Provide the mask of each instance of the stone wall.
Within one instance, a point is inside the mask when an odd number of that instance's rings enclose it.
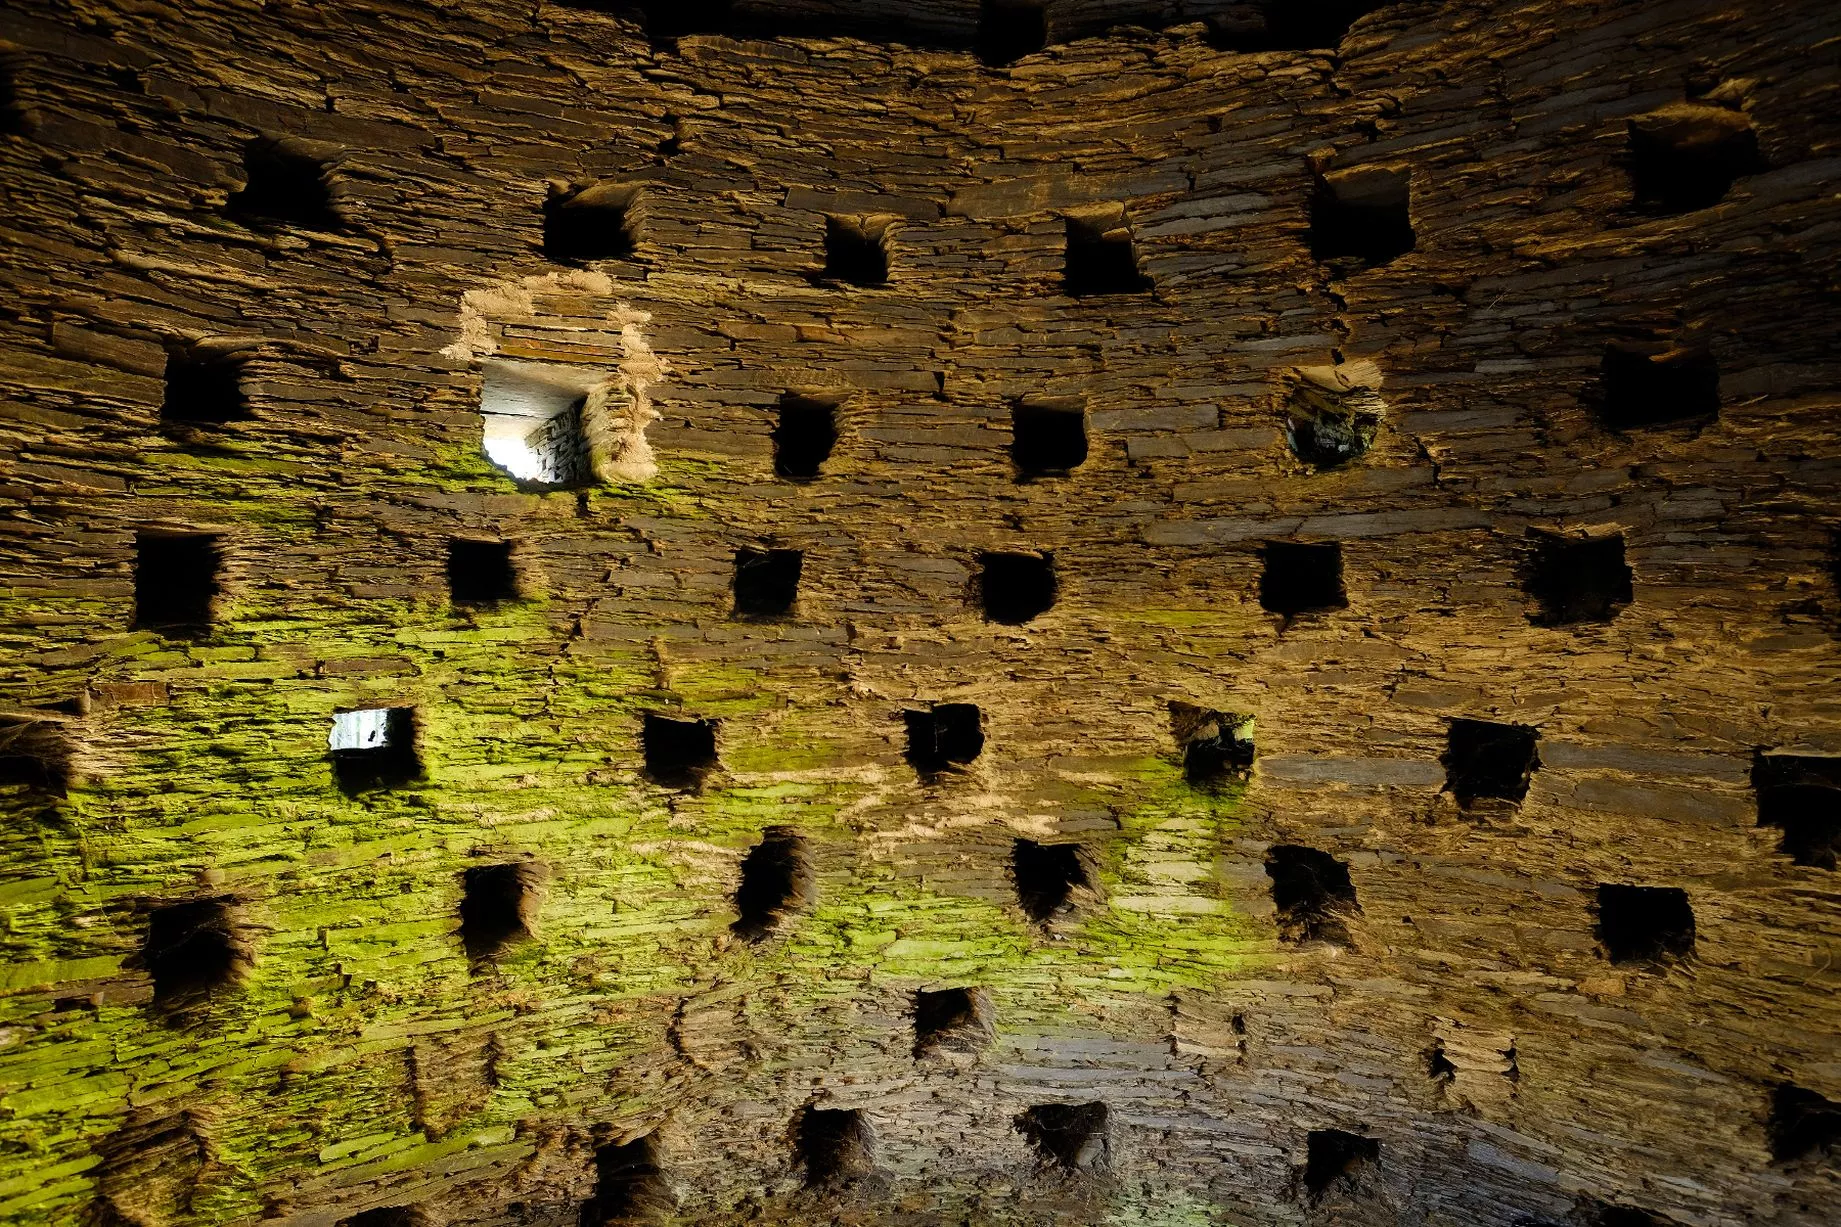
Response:
[[[0,17],[4,639],[0,1218],[23,1223],[566,1224],[623,1220],[972,1223],[1820,1224],[1837,1201],[1837,776],[1836,373],[1841,14],[1819,1],[1328,5],[1323,26],[1256,5],[1049,3],[1042,50],[993,67],[972,4],[655,6],[653,31],[616,6],[462,0],[164,5],[23,0]],[[521,484],[487,460],[482,411],[581,436],[571,481]],[[856,41],[866,19],[931,46]]]

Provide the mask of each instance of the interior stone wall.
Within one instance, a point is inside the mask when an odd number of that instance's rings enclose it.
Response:
[[[972,3],[686,6],[668,12],[714,32],[667,38],[618,6],[499,0],[157,3],[11,0],[0,18],[0,433],[4,823],[0,828],[0,1220],[36,1224],[568,1224],[676,1216],[685,1222],[1823,1224],[1838,1202],[1834,777],[1803,790],[1817,852],[1789,856],[1754,787],[1784,755],[1841,756],[1835,550],[1841,11],[1820,1],[1399,3],[1262,44],[1256,5],[1049,3],[1045,50],[987,65]],[[582,397],[583,488],[520,486],[482,453],[482,389],[505,363],[539,364]],[[1637,195],[1643,136],[1685,104],[1757,142],[1728,190],[1692,208]],[[1621,537],[1631,592],[1600,617],[1549,624],[1538,597],[1589,575],[1541,566],[1542,533]],[[1532,727],[1538,759],[1524,797],[1461,801],[1448,767],[1458,720]],[[1410,178],[1410,252],[1334,256],[1318,184],[1395,183]],[[1678,888],[1692,911],[1692,950],[1615,962],[1598,907],[1600,885]],[[335,712],[410,707],[415,755],[344,789],[327,746]],[[546,258],[546,202],[598,184],[624,208],[624,256]],[[1064,475],[1020,475],[1011,450],[1015,406],[1043,400],[1085,414],[1088,456]],[[788,910],[760,941],[735,928],[743,864],[772,827],[801,839]],[[977,574],[987,551],[1051,554],[1054,607],[1018,626],[984,617]],[[1340,543],[1345,607],[1274,613],[1266,572],[1285,542]],[[1607,345],[1676,346],[1700,382],[1663,379],[1664,424],[1619,420]],[[1180,704],[1252,719],[1252,768],[1204,787],[1187,777]],[[772,436],[788,396],[836,405],[840,439],[815,480],[777,476]],[[1130,234],[1135,293],[1068,294],[1068,219]],[[931,773],[909,761],[906,712],[976,703],[983,752]],[[1269,858],[1299,845],[1346,865],[1353,901],[1280,914]],[[1375,433],[1360,457],[1319,469],[1288,445],[1288,413],[1356,405]],[[796,606],[776,618],[735,615],[737,551],[802,550]],[[1074,846],[1087,882],[1043,921],[1018,896],[1016,840]],[[452,540],[511,543],[516,600],[456,600],[448,567]],[[716,767],[683,777],[645,760],[646,716],[715,721]],[[885,236],[888,283],[863,288],[826,274],[827,217]],[[975,1024],[916,1056],[917,991],[975,989]],[[155,996],[154,971],[197,972],[159,934],[206,913],[210,991]],[[1105,1126],[1058,1152],[1018,1124],[1033,1107],[1105,1103]],[[516,889],[503,948],[460,933],[468,881]],[[268,192],[247,159],[275,142],[310,171]],[[155,537],[209,533],[191,577]],[[143,626],[176,591],[209,625]],[[1712,355],[1718,412],[1689,412]],[[849,1108],[865,1130],[810,1141]]]

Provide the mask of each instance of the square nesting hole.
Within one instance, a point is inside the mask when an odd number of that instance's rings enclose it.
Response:
[[[1085,462],[1089,451],[1086,411],[1084,401],[1066,398],[1031,397],[1016,402],[1012,408],[1012,457],[1021,478],[1064,476]]]
[[[64,724],[56,719],[26,714],[0,714],[0,787],[51,796],[65,796],[74,777],[74,749]]]
[[[220,577],[222,562],[221,537],[214,534],[144,530],[136,535],[134,574],[135,604],[133,626],[170,633],[201,633],[213,623],[216,603],[221,591]]]
[[[975,583],[976,594],[984,617],[991,622],[1007,625],[1022,625],[1047,612],[1055,604],[1058,594],[1058,582],[1052,556],[1046,552],[1034,553],[987,551],[976,556],[979,568]]]
[[[774,469],[777,476],[790,481],[805,482],[815,480],[831,457],[840,438],[838,401],[821,396],[786,393],[779,399],[777,425],[771,435],[774,451]]]
[[[1620,533],[1585,535],[1533,530],[1529,536],[1533,548],[1525,570],[1525,589],[1535,604],[1529,619],[1539,625],[1557,626],[1610,621],[1633,600],[1633,574],[1625,559],[1625,541]]]
[[[1320,261],[1351,260],[1368,267],[1384,265],[1415,249],[1416,235],[1410,219],[1411,175],[1405,168],[1357,167],[1319,175],[1311,200],[1310,219],[1310,243],[1313,257]]]
[[[243,364],[239,357],[194,346],[168,352],[165,365],[161,421],[166,424],[219,424],[250,417],[242,384]]]
[[[1065,219],[1066,235],[1064,286],[1067,295],[1077,297],[1149,293],[1154,287],[1152,280],[1141,270],[1128,217],[1123,205],[1114,204],[1067,215]]]
[[[1447,747],[1440,761],[1447,771],[1446,788],[1463,808],[1470,808],[1486,798],[1520,804],[1529,790],[1532,774],[1540,765],[1537,748],[1538,731],[1530,726],[1460,718],[1451,721],[1447,733]]]
[[[422,778],[422,768],[417,749],[415,708],[407,706],[348,710],[335,713],[328,741],[335,779],[342,791],[353,794],[403,785]]]
[[[1304,5],[1291,0],[1262,0],[1258,3],[1229,5],[1225,14],[1209,18],[1209,41],[1219,49],[1240,52],[1283,50],[1336,50],[1356,19],[1380,6],[1380,0],[1322,0]]]
[[[858,216],[826,215],[824,276],[830,280],[865,288],[886,286],[890,277],[890,261],[896,218],[888,215]]]
[[[651,1134],[627,1142],[602,1144],[595,1149],[596,1192],[584,1209],[582,1221],[585,1227],[642,1222],[656,1222],[669,1218],[676,1210],[676,1200],[662,1169],[658,1145]]]
[[[530,860],[469,867],[463,872],[459,934],[469,960],[477,962],[493,959],[518,943],[534,936],[548,874],[546,867]]]
[[[250,222],[290,226],[317,231],[338,231],[343,222],[334,204],[332,189],[332,161],[341,152],[338,146],[301,138],[259,138],[246,144],[243,155],[245,186],[228,198],[227,209],[232,215]]]
[[[1599,884],[1596,894],[1597,925],[1594,932],[1608,960],[1617,965],[1653,966],[1693,955],[1695,940],[1695,923],[1687,893],[1681,888],[1620,884]]]
[[[1791,1163],[1815,1155],[1841,1155],[1841,1104],[1830,1100],[1818,1093],[1789,1083],[1781,1083],[1773,1090],[1767,1128],[1773,1162],[1780,1164]]]
[[[1080,845],[1070,843],[1044,844],[1028,839],[1016,839],[1013,844],[1011,866],[1018,904],[1027,917],[1038,924],[1045,924],[1075,909],[1076,892],[1092,889],[1092,879]]]
[[[757,549],[744,547],[735,553],[732,585],[735,616],[743,618],[769,619],[785,617],[794,611],[803,565],[803,552],[790,549]]]
[[[1782,833],[1780,849],[1798,865],[1835,871],[1841,852],[1841,757],[1779,754],[1760,751],[1755,757],[1751,778],[1757,801],[1759,826],[1777,827]]]
[[[796,1133],[796,1158],[805,1170],[805,1182],[808,1188],[820,1188],[848,1183],[872,1175],[875,1166],[876,1138],[865,1113],[857,1109],[825,1109],[809,1107],[801,1114]]]
[[[432,1227],[429,1215],[419,1206],[397,1205],[370,1209],[337,1221],[334,1227]]]
[[[1379,1161],[1380,1144],[1377,1139],[1338,1129],[1312,1130],[1307,1137],[1306,1165],[1303,1174],[1304,1187],[1313,1199],[1320,1198],[1340,1181],[1353,1191],[1361,1171]]]
[[[1169,706],[1172,732],[1182,753],[1185,780],[1194,787],[1210,790],[1248,778],[1255,758],[1253,716],[1211,710],[1182,701],[1172,701]]]
[[[519,597],[518,575],[513,556],[515,546],[508,541],[450,537],[447,544],[447,576],[451,602],[456,605],[484,606],[515,600]]]
[[[791,827],[778,826],[765,829],[761,839],[741,862],[739,882],[734,901],[737,917],[730,928],[742,939],[754,943],[764,939],[794,913],[811,905],[816,885],[806,839]]]
[[[982,752],[985,742],[981,711],[977,705],[966,703],[938,703],[924,709],[903,711],[907,737],[906,757],[915,770],[925,777],[972,763]]]
[[[993,1032],[993,1013],[988,993],[978,988],[949,988],[938,990],[923,990],[915,993],[913,1018],[915,1036],[914,1053],[916,1058],[948,1054],[973,1055],[990,1043]]]
[[[484,453],[494,466],[530,489],[580,489],[595,483],[585,417],[589,395],[603,373],[535,363],[496,361],[484,365],[480,404]]]
[[[1370,362],[1298,368],[1299,381],[1288,398],[1285,425],[1287,443],[1295,457],[1318,470],[1336,469],[1366,455],[1377,439],[1387,406],[1374,385],[1379,385],[1380,371]]]
[[[985,65],[993,67],[1007,66],[1044,49],[1047,45],[1048,31],[1044,0],[981,0],[976,53]]]
[[[695,791],[718,765],[717,744],[718,721],[713,719],[678,718],[647,712],[642,721],[641,742],[646,774],[655,782],[669,788]]]
[[[1685,346],[1662,342],[1612,342],[1605,347],[1600,370],[1598,417],[1607,428],[1619,431],[1710,420],[1720,412],[1719,368],[1711,350],[1703,346]]]
[[[639,184],[602,181],[570,189],[554,186],[544,206],[543,251],[550,261],[571,262],[632,258],[637,252],[643,231],[644,186]]]
[[[1628,121],[1629,165],[1635,206],[1642,211],[1665,214],[1693,211],[1719,203],[1739,178],[1765,169],[1751,121],[1742,111],[1684,102],[1673,104]]]
[[[1320,850],[1300,845],[1275,845],[1268,850],[1265,860],[1280,938],[1295,942],[1323,941],[1344,946],[1351,942],[1346,920],[1361,910],[1347,864]]]
[[[153,1000],[156,1005],[177,1005],[223,991],[239,983],[253,964],[252,948],[243,927],[237,900],[228,895],[184,900],[152,909],[139,960],[153,982]]]
[[[1322,613],[1346,608],[1348,604],[1343,578],[1341,543],[1266,542],[1262,551],[1263,568],[1259,591],[1261,608],[1289,617],[1310,613]]]
[[[1043,1165],[1069,1172],[1088,1172],[1105,1167],[1109,1157],[1109,1109],[1103,1101],[1078,1104],[1043,1104],[1030,1107],[1016,1118],[1015,1125]]]

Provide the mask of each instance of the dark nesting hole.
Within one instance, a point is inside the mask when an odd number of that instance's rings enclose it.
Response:
[[[1029,477],[1063,475],[1084,463],[1089,455],[1085,408],[1080,402],[1040,399],[1026,399],[1014,405],[1012,411],[1012,457],[1022,476]]]
[[[1286,419],[1286,439],[1295,457],[1317,469],[1336,468],[1361,457],[1371,448],[1379,431],[1385,404],[1372,388],[1358,387],[1334,391],[1315,382],[1305,382],[1295,389],[1289,400]]]
[[[641,185],[600,182],[574,190],[553,192],[544,205],[544,256],[552,261],[581,261],[631,258],[636,252],[641,235],[643,195]]]
[[[452,603],[463,605],[481,605],[513,600],[519,596],[517,574],[513,561],[513,546],[511,542],[450,538],[448,542],[447,575]]]
[[[1281,936],[1292,941],[1326,941],[1346,944],[1349,940],[1345,917],[1360,910],[1348,866],[1323,851],[1299,845],[1279,845],[1269,848],[1265,861]]]
[[[1071,296],[1078,297],[1102,295],[1144,293],[1153,289],[1153,281],[1140,270],[1131,231],[1123,209],[1119,208],[1100,215],[1068,216],[1066,221],[1065,290]]]
[[[1682,347],[1661,343],[1618,342],[1606,345],[1601,365],[1599,417],[1612,430],[1632,429],[1716,417],[1720,409],[1719,370],[1712,352],[1704,347]]]
[[[28,130],[28,123],[22,95],[18,87],[19,68],[18,57],[0,51],[0,134],[13,135],[24,135]]]
[[[66,796],[73,777],[73,751],[68,737],[60,722],[29,716],[0,715],[0,787],[20,788],[28,792]]]
[[[981,754],[985,741],[980,710],[976,705],[965,703],[942,703],[923,710],[907,710],[903,714],[907,735],[906,758],[923,775],[937,774],[955,765],[969,764]]]
[[[459,906],[461,939],[469,959],[476,961],[491,959],[516,943],[533,935],[546,874],[542,867],[530,861],[469,867],[463,874],[463,896]]]
[[[234,215],[249,220],[290,225],[322,231],[339,230],[342,221],[333,207],[328,162],[309,143],[291,139],[278,140],[262,138],[247,143],[244,151],[245,187],[228,198],[228,209]]]
[[[1841,855],[1841,758],[1758,753],[1755,757],[1751,779],[1757,797],[1759,825],[1778,827],[1782,832],[1780,847],[1798,865],[1835,870]]]
[[[1530,619],[1538,625],[1553,626],[1611,620],[1622,607],[1633,601],[1633,576],[1625,560],[1625,542],[1621,533],[1580,538],[1537,530],[1531,533],[1534,547],[1526,572],[1525,588],[1537,606]]]
[[[1259,594],[1262,608],[1288,617],[1310,612],[1326,612],[1347,607],[1348,603],[1343,581],[1341,543],[1267,542],[1262,551],[1264,565]]]
[[[250,417],[241,381],[242,363],[234,358],[191,350],[170,351],[166,359],[161,420],[165,423],[221,423]]]
[[[688,35],[723,33],[731,27],[734,21],[733,0],[650,0],[641,5],[648,37],[655,40],[670,40]],[[587,7],[598,7],[609,0],[575,0]]]
[[[990,1006],[988,996],[980,989],[952,988],[941,990],[916,992],[914,1005],[915,1057],[920,1058],[933,1053],[948,1052],[973,1053],[989,1040],[991,1032]]]
[[[176,1004],[213,993],[236,984],[249,967],[249,949],[240,931],[233,897],[224,896],[188,900],[159,907],[151,912],[140,961],[153,981],[153,1000],[156,1005]]]
[[[1344,1180],[1352,1185],[1361,1168],[1378,1161],[1380,1150],[1379,1140],[1336,1129],[1312,1130],[1307,1136],[1307,1156],[1303,1179],[1304,1186],[1313,1197],[1321,1197],[1337,1180]]]
[[[339,787],[348,794],[403,785],[421,778],[422,768],[416,746],[416,724],[414,708],[406,707],[361,709],[335,713],[329,744],[335,778]]]
[[[429,1219],[425,1211],[415,1206],[391,1206],[376,1208],[339,1220],[334,1227],[428,1227]]]
[[[978,555],[980,570],[977,582],[977,590],[984,616],[992,622],[1009,625],[1023,624],[1048,611],[1055,603],[1058,585],[1051,554],[1045,553],[985,552]]]
[[[1465,808],[1486,797],[1520,803],[1528,792],[1533,772],[1540,766],[1537,748],[1538,731],[1530,726],[1455,718],[1449,726],[1447,748],[1441,760],[1447,772],[1446,787]]]
[[[1593,1209],[1590,1221],[1593,1227],[1680,1227],[1674,1221],[1635,1207],[1601,1203]]]
[[[889,279],[889,251],[892,229],[891,219],[881,217],[865,218],[827,215],[826,220],[825,247],[825,277],[868,289],[883,286]]]
[[[617,1224],[657,1221],[669,1217],[676,1209],[675,1199],[660,1165],[657,1145],[650,1134],[628,1142],[602,1145],[595,1150],[596,1193],[584,1206],[580,1222],[582,1227],[607,1227]]]
[[[806,1184],[813,1188],[844,1183],[870,1175],[874,1171],[875,1139],[865,1114],[857,1109],[824,1109],[809,1107],[802,1113],[797,1132],[797,1156],[806,1169]]]
[[[1430,1049],[1426,1051],[1427,1074],[1429,1079],[1442,1088],[1455,1080],[1457,1070],[1446,1054],[1442,1040],[1435,1039]]]
[[[1102,1101],[1080,1104],[1044,1104],[1031,1107],[1016,1117],[1015,1125],[1044,1164],[1070,1171],[1087,1171],[1103,1167],[1108,1159],[1109,1143],[1108,1139],[1109,1109]]]
[[[1668,959],[1686,958],[1694,952],[1695,922],[1686,892],[1681,888],[1614,884],[1600,884],[1597,889],[1597,918],[1596,935],[1611,963],[1621,965],[1658,963]]]
[[[718,722],[714,720],[681,719],[648,713],[643,718],[641,737],[646,773],[655,782],[671,788],[694,789],[700,786],[705,776],[717,767],[716,739]]]
[[[221,566],[220,538],[214,534],[143,532],[136,535],[134,627],[197,632],[212,624],[214,603],[220,592],[219,574]]]
[[[1628,122],[1630,170],[1636,206],[1641,211],[1666,214],[1690,211],[1712,206],[1724,198],[1738,178],[1764,170],[1755,131],[1744,113],[1720,107],[1678,104]]]
[[[1048,35],[1045,5],[1041,0],[982,0],[976,52],[985,65],[995,67],[1007,66],[1046,48]]]
[[[733,583],[734,609],[738,617],[774,618],[788,615],[794,607],[802,571],[803,555],[801,551],[786,549],[757,550],[752,548],[742,548],[736,552]]]
[[[1252,716],[1218,712],[1181,701],[1172,701],[1169,706],[1174,737],[1182,750],[1185,779],[1194,787],[1212,789],[1229,782],[1246,778],[1255,760]]]
[[[1266,0],[1258,5],[1236,5],[1229,15],[1209,19],[1211,43],[1222,50],[1247,52],[1277,50],[1335,50],[1356,19],[1380,6],[1380,0],[1323,0],[1305,5],[1294,0]]]
[[[1783,1082],[1773,1092],[1768,1127],[1768,1132],[1772,1157],[1776,1163],[1789,1163],[1820,1151],[1829,1154],[1841,1152],[1841,1105],[1813,1091]]]
[[[1378,167],[1360,167],[1319,176],[1311,201],[1310,241],[1313,257],[1319,261],[1352,258],[1368,266],[1382,265],[1415,249],[1416,237],[1410,219],[1411,179],[1407,170]]]
[[[1035,922],[1046,923],[1072,906],[1073,891],[1090,886],[1090,878],[1077,844],[1043,844],[1027,839],[1016,839],[1013,847],[1012,866],[1018,901],[1025,914]]]
[[[838,406],[833,402],[787,393],[780,398],[778,424],[773,433],[775,473],[780,477],[796,481],[810,481],[819,476],[822,466],[830,457],[839,439]]]
[[[740,882],[734,899],[738,915],[731,928],[739,937],[751,942],[761,941],[790,914],[810,903],[814,885],[806,840],[793,829],[779,826],[766,829],[760,842],[747,855],[741,864]]]

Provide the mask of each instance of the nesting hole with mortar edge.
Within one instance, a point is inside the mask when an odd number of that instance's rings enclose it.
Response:
[[[779,826],[766,828],[761,839],[742,860],[734,903],[737,916],[730,928],[743,941],[760,942],[782,925],[789,916],[810,906],[814,898],[815,884],[807,839],[791,827]]]
[[[599,260],[634,258],[642,240],[646,190],[643,184],[602,181],[574,187],[553,184],[543,209],[543,255],[552,262],[581,263]]]
[[[1280,938],[1292,942],[1326,942],[1342,946],[1352,943],[1346,920],[1361,911],[1347,864],[1318,849],[1297,845],[1274,845],[1266,854],[1264,865],[1270,883]]]
[[[247,419],[251,416],[242,384],[243,362],[237,356],[194,345],[168,350],[165,363],[160,421],[167,425],[214,425]]]
[[[739,618],[767,620],[787,617],[794,611],[803,567],[803,552],[791,549],[757,549],[744,546],[735,553],[732,586],[734,615]]]
[[[1259,3],[1234,5],[1226,15],[1208,18],[1208,39],[1215,49],[1240,52],[1284,50],[1336,50],[1355,20],[1381,6],[1381,0],[1324,0],[1320,3],[1301,4],[1291,0],[1263,0]]]
[[[1322,173],[1317,177],[1311,199],[1309,236],[1312,255],[1319,262],[1349,262],[1358,267],[1378,267],[1416,249],[1416,235],[1410,219],[1411,173],[1403,168],[1364,166]]]
[[[1784,1081],[1773,1089],[1767,1123],[1767,1135],[1773,1162],[1780,1165],[1793,1163],[1814,1155],[1833,1156],[1841,1155],[1841,1105],[1815,1092]]]
[[[484,363],[480,394],[483,451],[490,462],[526,489],[534,491],[583,489],[595,484],[585,419],[590,390],[600,378],[600,372],[527,362],[491,361]]]
[[[1523,566],[1523,587],[1534,603],[1528,618],[1537,625],[1553,627],[1610,621],[1633,600],[1633,574],[1625,559],[1625,542],[1621,533],[1579,534],[1535,530],[1529,532],[1530,549]]]
[[[1780,754],[1760,750],[1755,754],[1751,778],[1757,801],[1759,826],[1777,827],[1781,832],[1780,850],[1798,865],[1834,871],[1841,856],[1841,757]]]
[[[777,476],[789,481],[808,482],[818,478],[840,439],[839,418],[840,404],[837,400],[815,395],[788,392],[782,395],[778,404],[777,424],[771,436],[774,450],[774,470]]]
[[[871,1175],[875,1166],[876,1139],[866,1115],[859,1109],[828,1109],[808,1107],[801,1113],[796,1128],[796,1158],[805,1171],[805,1183],[809,1189],[835,1188]]]
[[[511,541],[456,538],[448,538],[446,571],[451,602],[457,606],[486,606],[518,600],[520,594],[518,571],[514,557],[514,545]]]
[[[669,1219],[676,1210],[676,1202],[661,1165],[658,1145],[653,1135],[648,1134],[626,1142],[607,1143],[596,1147],[594,1162],[596,1178],[595,1194],[582,1207],[579,1227],[610,1227],[614,1225],[659,1222]]]
[[[1046,924],[1058,917],[1074,910],[1078,892],[1092,890],[1093,878],[1080,845],[1071,843],[1045,844],[1027,839],[1015,839],[1012,850],[1011,867],[1019,906],[1029,919],[1039,924]]]
[[[937,703],[924,708],[907,710],[902,713],[906,731],[906,759],[922,777],[929,777],[972,763],[982,753],[985,743],[981,711],[976,705],[967,703]]]
[[[63,720],[44,714],[25,712],[21,713],[0,713],[0,796],[9,793],[61,797],[67,794],[75,778],[75,747]]]
[[[1724,199],[1738,179],[1767,169],[1761,157],[1756,132],[1744,111],[1683,101],[1628,120],[1628,163],[1635,210],[1653,214],[1677,214],[1710,207]]]
[[[193,636],[205,633],[214,621],[216,602],[221,593],[222,537],[209,533],[150,530],[137,533],[135,541],[133,626],[138,629],[153,629],[169,636]]]
[[[1089,446],[1085,402],[1070,398],[1026,397],[1012,404],[1012,435],[1011,454],[1020,480],[1065,476],[1088,460]]]
[[[1364,456],[1373,446],[1386,411],[1386,404],[1374,388],[1355,379],[1379,379],[1379,371],[1368,363],[1299,368],[1299,380],[1288,397],[1285,419],[1285,434],[1289,448],[1299,460],[1320,471],[1338,468]]]
[[[330,233],[342,229],[343,223],[334,203],[332,188],[332,159],[338,149],[325,143],[298,138],[257,138],[247,143],[243,151],[244,187],[229,197],[225,208],[230,215],[249,224],[289,226]]]
[[[981,988],[948,988],[916,991],[914,998],[913,1021],[915,1038],[913,1052],[916,1059],[948,1054],[973,1055],[989,1044],[994,1032],[994,1013],[989,994]]]
[[[1250,715],[1217,711],[1180,700],[1172,700],[1169,705],[1172,732],[1181,753],[1185,780],[1193,787],[1207,792],[1248,779],[1255,760],[1254,718]]]
[[[1043,0],[981,0],[976,52],[982,63],[990,67],[1005,67],[1046,48],[1048,40],[1046,6]]]
[[[694,792],[718,766],[717,745],[719,721],[712,719],[680,718],[647,712],[643,717],[641,731],[641,747],[647,776],[662,787]]]
[[[1353,1192],[1362,1170],[1379,1162],[1380,1144],[1377,1139],[1338,1129],[1311,1130],[1307,1136],[1306,1162],[1302,1178],[1303,1186],[1313,1201],[1320,1199],[1335,1185],[1341,1183]]]
[[[153,1003],[159,1007],[179,1007],[232,988],[242,981],[253,963],[252,949],[240,921],[238,900],[228,895],[182,900],[156,907],[149,912],[146,932],[138,960],[153,982]]]
[[[1540,763],[1537,746],[1539,731],[1531,726],[1460,718],[1452,720],[1448,726],[1446,750],[1440,760],[1446,771],[1446,787],[1461,808],[1470,809],[1490,800],[1518,805],[1524,800]]]
[[[422,779],[423,769],[417,748],[417,721],[414,707],[407,706],[346,710],[334,714],[328,744],[336,784],[348,795],[401,786]]]
[[[1023,625],[1054,607],[1058,594],[1058,580],[1051,553],[988,551],[977,555],[978,571],[974,581],[975,594],[983,615],[988,621],[1005,625]]]
[[[1103,1169],[1109,1162],[1109,1109],[1103,1101],[1078,1104],[1043,1104],[1030,1107],[1016,1117],[1014,1126],[1024,1137],[1042,1166],[1070,1173],[1089,1172]]]
[[[548,874],[544,866],[531,860],[471,866],[462,874],[462,896],[459,906],[459,935],[469,960],[476,963],[492,959],[534,936]]]
[[[1259,598],[1262,608],[1288,618],[1311,613],[1326,613],[1348,607],[1343,578],[1341,542],[1306,543],[1268,541],[1262,548],[1263,567],[1259,589]]]
[[[1594,408],[1600,422],[1611,431],[1623,431],[1688,423],[1702,423],[1716,418],[1721,408],[1718,364],[1709,347],[1662,342],[1621,341],[1605,344]]]
[[[889,215],[860,216],[826,215],[824,243],[825,260],[823,275],[826,280],[864,288],[879,288],[888,284],[890,278],[891,256],[897,218]]]
[[[1141,269],[1128,217],[1123,206],[1114,204],[1067,215],[1064,220],[1066,237],[1064,275],[1064,291],[1074,298],[1150,293],[1155,283]]]
[[[1599,884],[1596,891],[1596,923],[1594,932],[1606,958],[1614,965],[1656,969],[1667,963],[1691,958],[1695,944],[1695,922],[1688,896],[1682,888],[1625,884]]]

